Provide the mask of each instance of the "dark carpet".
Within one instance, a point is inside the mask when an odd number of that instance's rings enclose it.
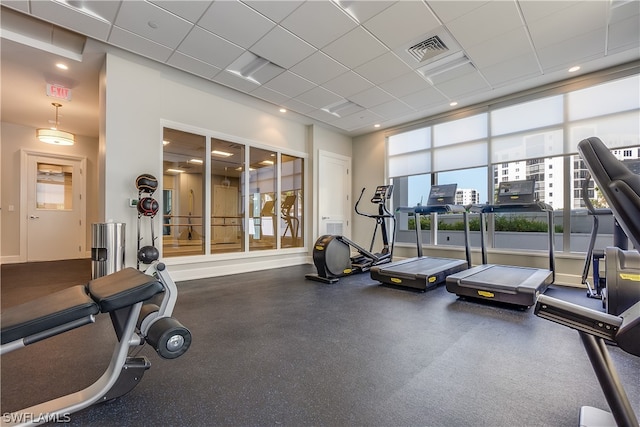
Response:
[[[153,366],[130,394],[71,415],[71,426],[265,426],[269,425],[316,426],[577,426],[579,406],[588,405],[609,410],[576,331],[536,317],[532,309],[520,310],[505,306],[457,299],[442,287],[425,293],[382,287],[365,274],[341,279],[337,284],[330,285],[304,280],[304,274],[315,271],[311,264],[179,283],[180,295],[173,315],[193,332],[193,345],[185,355],[175,360],[163,360],[148,346],[139,353],[148,356]],[[2,356],[2,412],[12,411],[82,388],[98,378],[108,363],[115,340],[109,317],[101,314],[96,323]],[[611,346],[610,352],[636,413],[640,413],[640,359]],[[39,293],[28,284],[8,282],[7,266],[2,266],[2,300],[19,301],[23,289],[30,297]],[[598,309],[601,301],[586,298],[584,290],[553,286],[546,294]],[[52,291],[52,285],[41,279],[41,288]]]

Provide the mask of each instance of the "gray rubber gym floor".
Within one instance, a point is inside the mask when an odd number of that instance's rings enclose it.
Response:
[[[577,426],[579,407],[587,405],[609,410],[576,331],[536,317],[532,309],[524,310],[457,299],[443,287],[424,293],[382,287],[364,274],[341,279],[338,284],[330,285],[304,280],[304,274],[315,271],[311,264],[179,283],[180,293],[174,316],[193,332],[193,345],[182,358],[163,361],[149,346],[140,350],[153,364],[140,383],[130,394],[71,415],[72,426],[272,426]],[[115,340],[108,315],[100,315],[96,323],[2,356],[2,412],[13,411],[81,388],[96,380],[108,363]],[[22,298],[53,290],[55,278],[65,286],[62,274],[50,280],[21,278],[10,266],[2,266],[3,308]],[[611,354],[636,413],[640,415],[640,359],[611,346]],[[601,302],[586,298],[584,290],[553,287],[546,294],[598,309]]]

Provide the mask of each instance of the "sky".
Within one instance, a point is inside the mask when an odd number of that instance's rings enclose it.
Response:
[[[458,183],[457,189],[475,189],[479,192],[481,201],[486,201],[487,171],[485,166],[480,168],[470,169],[447,172],[442,172],[438,174],[438,182],[442,184]],[[430,186],[430,175],[412,176],[409,181],[409,195],[408,206],[416,206],[419,202],[426,203],[429,194]]]

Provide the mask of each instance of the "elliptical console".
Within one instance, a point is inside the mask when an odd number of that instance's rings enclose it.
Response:
[[[377,220],[370,246],[368,250],[341,235],[323,235],[318,238],[313,249],[313,258],[318,274],[306,274],[307,279],[329,283],[336,283],[340,277],[369,271],[372,266],[390,262],[392,258],[393,245],[389,243],[386,221],[387,217],[393,221],[393,227],[395,231],[395,216],[387,209],[386,202],[392,196],[393,185],[383,185],[377,187],[371,199],[371,203],[378,205],[378,214],[368,214],[359,211],[358,206],[366,188],[363,188],[355,206],[356,213]],[[375,242],[378,226],[382,235],[383,245],[381,252],[373,254],[373,247]],[[353,256],[351,254],[352,248],[358,253]]]

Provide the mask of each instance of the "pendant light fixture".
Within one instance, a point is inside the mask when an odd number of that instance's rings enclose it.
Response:
[[[75,141],[75,136],[71,133],[59,130],[58,129],[58,110],[62,105],[58,103],[52,103],[56,110],[55,123],[55,127],[50,129],[41,128],[36,131],[37,138],[41,141],[49,144],[60,145],[68,145],[66,146],[74,145]]]

